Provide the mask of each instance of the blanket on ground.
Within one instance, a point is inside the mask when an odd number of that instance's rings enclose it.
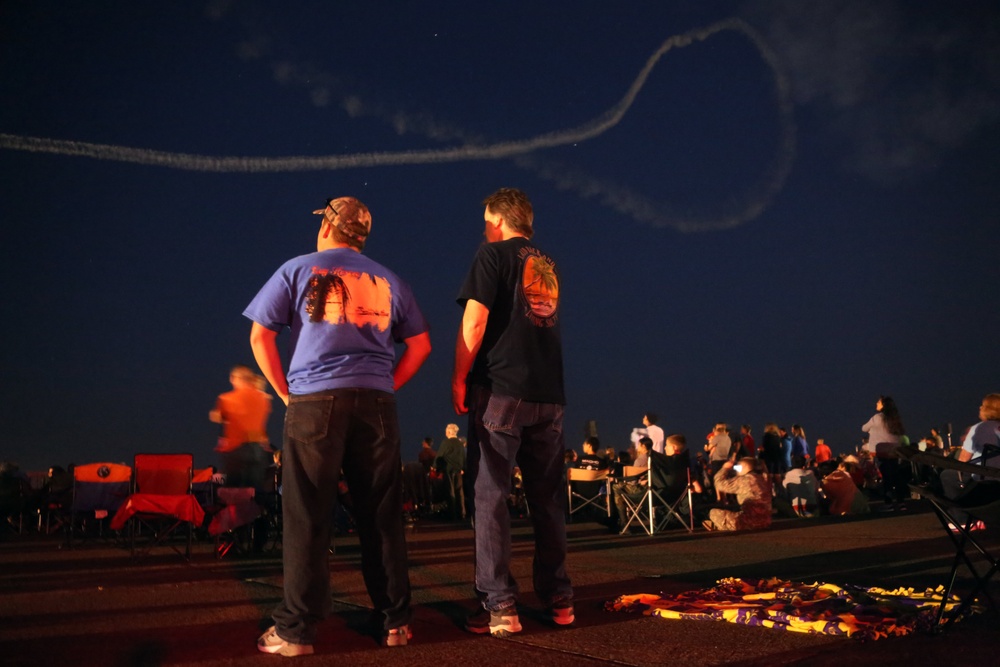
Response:
[[[862,640],[907,635],[915,631],[932,631],[943,596],[944,587],[919,591],[909,588],[885,589],[826,583],[796,583],[775,578],[754,581],[728,577],[718,581],[716,587],[674,595],[658,595],[648,594],[624,595],[606,603],[605,608],[610,611],[638,612],[669,619],[714,620],[800,632],[847,636]],[[960,604],[958,597],[952,596],[946,603],[946,612]],[[969,613],[981,611],[981,607],[973,606]]]

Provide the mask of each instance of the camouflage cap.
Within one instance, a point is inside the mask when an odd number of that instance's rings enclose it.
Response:
[[[347,236],[361,242],[365,240],[370,232],[372,220],[371,215],[366,205],[354,197],[329,198],[325,208],[314,211],[313,214],[324,215],[329,222]]]

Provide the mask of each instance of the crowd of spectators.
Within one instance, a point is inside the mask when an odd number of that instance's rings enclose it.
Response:
[[[824,438],[818,438],[813,452],[800,423],[787,428],[772,422],[766,423],[759,443],[754,439],[751,426],[743,423],[736,431],[723,421],[715,424],[695,453],[682,434],[662,435],[654,413],[643,415],[643,428],[634,429],[631,445],[621,448],[603,447],[598,437],[589,435],[578,448],[566,449],[565,466],[609,471],[610,518],[593,509],[592,518],[608,522],[610,530],[620,530],[625,522],[624,495],[635,497],[644,490],[638,480],[623,480],[624,466],[647,467],[653,458],[664,470],[675,495],[685,491],[687,478],[692,482],[695,525],[711,530],[765,528],[772,517],[809,518],[820,515],[841,516],[869,513],[873,504],[888,509],[902,502],[908,484],[930,485],[952,496],[962,491],[953,475],[942,479],[931,467],[885,462],[888,457],[885,444],[865,442],[850,453],[834,455]],[[464,480],[465,442],[455,424],[449,424],[436,451],[431,437],[426,437],[407,483],[405,509],[408,517],[431,516],[441,519],[468,522],[471,516]],[[0,463],[0,510],[9,525],[17,519],[41,530],[53,530],[48,515],[69,503],[74,466],[52,465],[44,475],[24,473],[13,461]],[[970,438],[976,442],[998,438],[993,417],[1000,413],[1000,398],[984,398],[983,419],[949,449],[937,427],[918,440],[890,432],[899,415],[889,396],[878,399],[878,412],[862,430],[879,440],[912,447],[934,455],[963,459],[963,443]],[[519,472],[515,467],[511,479],[510,509],[513,515],[527,516]],[[677,474],[681,460],[686,474]],[[657,451],[661,436],[664,450]]]

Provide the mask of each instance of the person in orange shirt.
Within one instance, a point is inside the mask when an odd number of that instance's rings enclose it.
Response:
[[[816,445],[814,462],[817,464],[823,463],[832,459],[832,449],[825,443],[825,439],[819,438]]]
[[[226,475],[226,486],[251,487],[262,491],[268,463],[269,442],[266,430],[266,423],[271,411],[271,396],[260,388],[258,377],[248,366],[237,365],[231,370],[230,379],[233,389],[220,395],[217,400],[215,409],[209,413],[210,420],[223,425],[223,433],[215,449],[220,454],[222,472]]]

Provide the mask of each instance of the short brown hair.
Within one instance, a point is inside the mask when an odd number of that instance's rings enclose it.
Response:
[[[523,191],[513,188],[501,188],[483,200],[483,204],[489,211],[502,217],[507,227],[529,239],[533,236],[533,209],[530,200]]]
[[[666,438],[666,442],[669,443],[678,445],[683,449],[686,445],[686,439],[684,435],[680,434],[671,434]]]
[[[984,415],[987,420],[1000,420],[1000,394],[996,393],[992,393],[987,395],[983,398],[982,405],[984,408]]]

